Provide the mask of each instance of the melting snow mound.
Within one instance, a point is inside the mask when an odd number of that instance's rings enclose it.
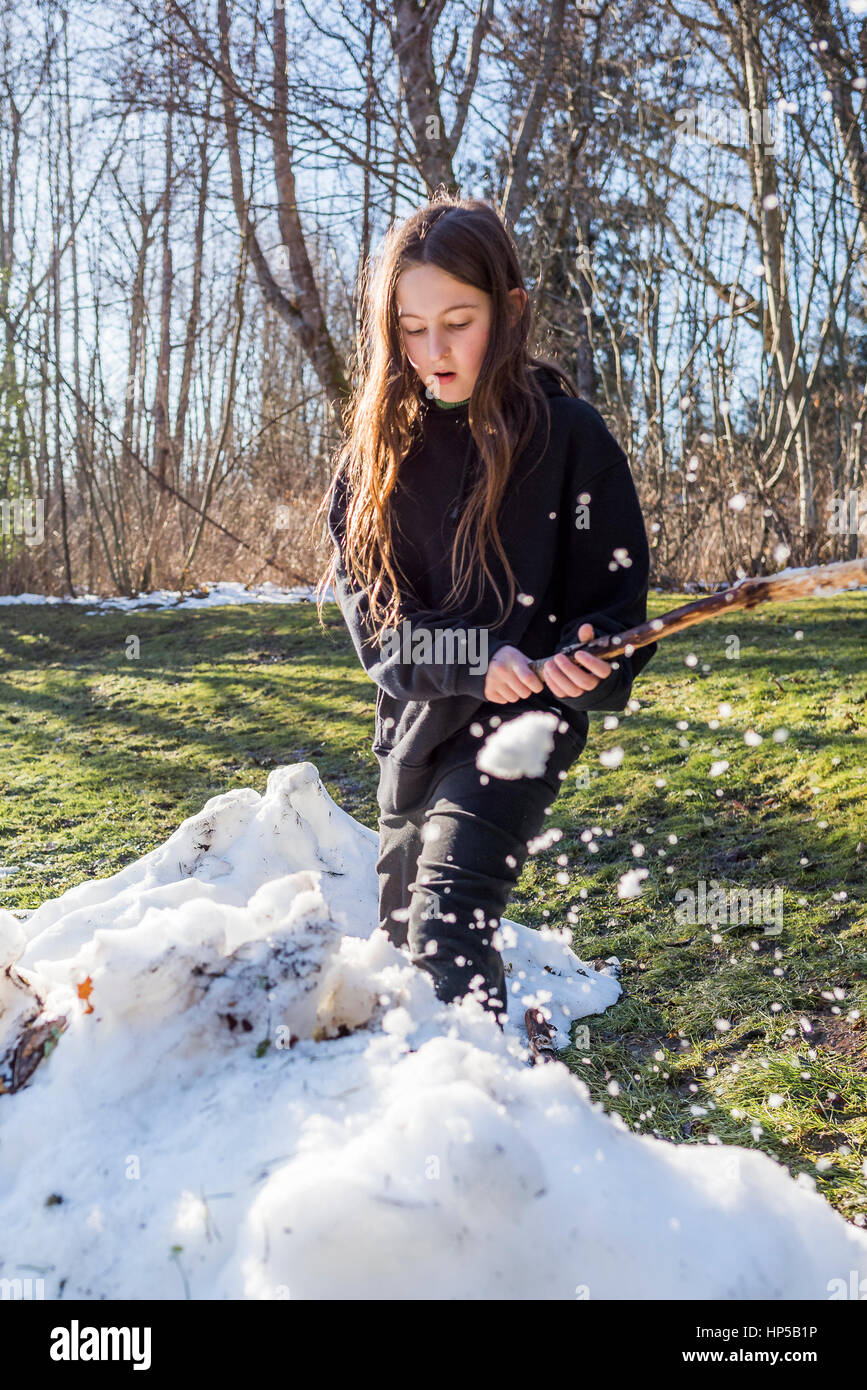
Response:
[[[84,882],[21,920],[0,912],[0,1278],[41,1276],[46,1298],[654,1298],[827,1298],[831,1279],[867,1276],[867,1238],[766,1155],[735,1147],[671,1144],[635,1134],[601,1108],[562,1063],[529,1068],[521,1020],[529,1004],[545,1007],[565,1044],[570,1021],[604,1011],[621,993],[613,973],[597,972],[573,955],[567,932],[534,931],[503,918],[499,932],[509,987],[509,1020],[504,1034],[473,1000],[447,1007],[436,999],[429,979],[377,928],[376,834],[335,805],[310,762],[272,771],[263,796],[248,787],[214,797],[155,850],[108,879]]]

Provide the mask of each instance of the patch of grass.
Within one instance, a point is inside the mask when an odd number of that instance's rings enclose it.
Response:
[[[604,1015],[580,1021],[561,1059],[585,1081],[594,1097],[636,1131],[682,1142],[720,1142],[760,1149],[811,1181],[843,1215],[867,1225],[867,811],[867,671],[867,603],[854,594],[712,624],[663,642],[632,693],[639,706],[618,716],[592,715],[587,749],[567,778],[550,818],[564,838],[528,862],[508,914],[534,925],[569,926],[577,954],[599,965],[613,954],[621,961],[624,994]],[[700,879],[730,905],[736,890],[761,890],[766,911],[742,921],[726,909],[717,921],[688,921],[684,889],[698,896]],[[620,875],[638,866],[649,870],[639,898],[618,898]],[[625,750],[619,768],[602,768],[598,753],[617,744]],[[677,596],[651,595],[651,617],[677,604]]]
[[[683,1143],[721,1142],[762,1150],[809,1180],[849,1219],[867,1222],[867,984],[867,697],[865,597],[854,594],[743,614],[665,640],[633,691],[638,709],[592,719],[587,749],[566,779],[547,821],[563,830],[560,841],[528,860],[507,913],[532,925],[567,926],[584,961],[621,960],[623,995],[604,1015],[579,1020],[562,1059],[603,1105],[636,1131]],[[17,871],[0,879],[0,902],[27,909],[87,878],[108,876],[159,844],[210,797],[241,785],[263,791],[270,768],[309,758],[337,803],[375,829],[377,767],[371,751],[375,688],[360,667],[336,606],[325,606],[328,634],[322,635],[313,605],[87,615],[79,606],[5,607],[0,643],[0,863]],[[700,879],[707,889],[780,891],[780,922],[689,922],[681,889],[697,892]],[[626,869],[648,869],[639,898],[619,898],[616,885]],[[617,744],[625,750],[619,768],[602,768],[598,753]],[[651,617],[678,604],[678,595],[650,595]]]
[[[8,908],[33,908],[86,878],[110,876],[165,840],[184,818],[198,811],[208,798],[243,785],[263,791],[270,768],[309,759],[317,766],[335,800],[367,823],[376,825],[375,779],[366,731],[372,723],[371,681],[347,661],[345,629],[336,608],[326,609],[327,635],[321,633],[312,604],[87,614],[76,605],[3,607],[0,640],[0,900]]]

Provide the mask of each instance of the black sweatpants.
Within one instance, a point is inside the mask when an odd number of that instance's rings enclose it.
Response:
[[[380,851],[376,866],[379,880],[379,924],[397,946],[407,946],[413,963],[431,973],[438,998],[449,1001],[471,994],[496,1015],[507,1008],[503,961],[491,939],[528,855],[527,842],[538,834],[563,782],[558,773],[568,770],[582,752],[586,740],[575,728],[553,729],[554,744],[542,776],[505,779],[490,776],[484,784],[474,758],[491,729],[487,718],[478,718],[485,732],[480,738],[464,729],[441,745],[424,785],[414,790],[414,801],[398,816],[379,811]],[[503,723],[525,711],[526,701],[495,707]]]

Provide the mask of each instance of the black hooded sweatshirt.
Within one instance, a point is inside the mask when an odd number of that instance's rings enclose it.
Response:
[[[594,406],[564,392],[558,377],[543,366],[532,368],[550,406],[550,438],[545,446],[545,423],[541,407],[532,439],[513,465],[498,517],[501,539],[516,580],[518,599],[498,629],[488,628],[487,661],[504,645],[515,646],[531,659],[549,656],[576,640],[580,625],[590,622],[596,635],[622,632],[645,621],[650,555],[643,518],[626,456]],[[658,649],[654,642],[612,662],[612,673],[579,697],[557,697],[548,688],[506,705],[484,700],[485,673],[470,665],[471,656],[446,662],[406,660],[408,644],[379,645],[373,641],[367,594],[349,582],[342,551],[346,505],[346,477],[338,470],[327,521],[335,549],[335,593],[361,663],[378,687],[373,750],[380,765],[379,805],[385,811],[398,812],[415,798],[443,743],[474,720],[532,709],[555,710],[572,725],[578,753],[586,742],[590,711],[621,711],[626,707],[634,680]],[[419,434],[403,462],[390,502],[397,572],[410,578],[414,595],[402,608],[414,641],[428,629],[433,655],[435,629],[455,631],[492,624],[496,615],[496,596],[486,582],[481,600],[468,605],[460,615],[442,609],[452,584],[451,549],[462,506],[482,464],[468,423],[469,403],[445,410],[419,390],[422,412]],[[501,561],[493,554],[488,561],[503,596],[509,591]]]

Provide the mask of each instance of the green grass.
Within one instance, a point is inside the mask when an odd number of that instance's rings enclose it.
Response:
[[[606,730],[603,715],[592,715],[588,748],[569,774],[548,819],[564,836],[526,864],[508,915],[533,925],[571,925],[575,948],[584,961],[621,960],[624,994],[604,1015],[587,1019],[562,1058],[601,1103],[636,1131],[684,1143],[721,1142],[762,1149],[795,1173],[809,1174],[830,1203],[850,1219],[867,1220],[867,987],[867,602],[861,594],[736,615],[666,640],[633,689],[640,706]],[[108,876],[160,843],[211,796],[239,785],[264,790],[268,769],[307,758],[314,763],[335,801],[364,823],[376,827],[376,765],[371,750],[375,688],[359,666],[336,606],[326,605],[324,635],[311,605],[89,615],[78,607],[13,606],[0,609],[0,863],[17,871],[0,879],[0,904],[30,909],[86,878]],[[694,925],[677,920],[675,893],[700,881],[723,888],[783,889],[782,932],[774,936],[755,924]],[[619,899],[616,886],[623,871],[639,864],[650,871],[639,898]],[[620,768],[603,768],[598,753],[617,744],[626,751]],[[651,617],[678,604],[679,595],[650,595]],[[743,742],[749,728],[764,736],[756,748]],[[709,776],[715,760],[729,760],[727,772]],[[738,659],[726,657],[733,634],[740,642]]]

